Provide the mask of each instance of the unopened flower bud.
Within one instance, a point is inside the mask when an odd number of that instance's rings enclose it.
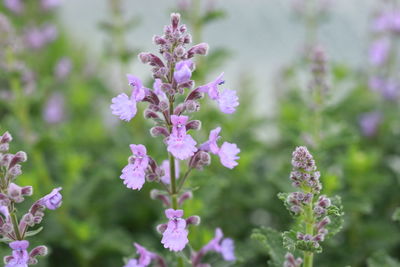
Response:
[[[13,183],[10,183],[8,187],[8,195],[11,200],[17,203],[21,203],[24,199],[22,195],[22,188],[19,186]]]
[[[146,175],[146,179],[148,182],[152,182],[157,180],[158,178],[158,176],[154,173],[147,173]]]
[[[21,165],[17,164],[11,168],[8,172],[8,174],[12,177],[10,178],[15,178],[17,176],[21,175],[22,173]]]
[[[8,206],[10,204],[10,200],[8,196],[2,193],[0,193],[0,206]]]
[[[320,196],[318,200],[318,205],[324,208],[328,208],[331,204],[331,200],[325,196]]]
[[[200,107],[200,105],[197,101],[191,100],[189,100],[185,102],[186,107],[186,111],[192,113],[192,112],[196,112],[199,111]]]
[[[178,46],[175,50],[174,52],[176,57],[180,57],[179,58],[183,57],[185,53],[185,49],[181,46]]]
[[[161,102],[160,100],[159,107],[161,111],[167,111],[169,108],[169,103],[167,101],[163,100]]]
[[[144,117],[147,119],[158,119],[160,118],[157,113],[149,109],[146,109],[144,112]]]
[[[0,162],[0,166],[8,166],[13,156],[12,154],[2,154],[1,157]]]
[[[191,225],[196,225],[196,226],[200,224],[201,220],[201,218],[200,217],[195,215],[196,216],[190,216],[190,217],[186,219],[186,222],[188,225],[193,224]]]
[[[163,38],[159,36],[155,35],[153,38],[153,42],[157,45],[162,45],[166,44],[166,40]]]
[[[162,202],[166,207],[170,206],[170,201],[168,197],[158,190],[154,189],[152,191],[151,189],[150,195],[151,199],[163,201]]]
[[[8,143],[12,141],[12,137],[10,133],[9,132],[5,132],[0,138],[0,142],[1,144]]]
[[[182,205],[184,202],[185,201],[192,198],[193,196],[193,195],[191,191],[188,191],[184,193],[179,197],[178,202],[179,205]]]
[[[1,230],[3,233],[10,234],[13,232],[13,225],[10,223],[6,223],[2,225]]]
[[[178,26],[180,21],[180,14],[178,13],[172,13],[171,16],[171,23],[173,30],[177,29]]]
[[[290,209],[293,213],[297,215],[301,213],[302,212],[302,208],[300,206],[294,205],[290,207]]]
[[[150,129],[150,133],[153,137],[157,137],[162,135],[166,137],[170,136],[169,135],[169,133],[167,129],[163,127],[159,126],[155,126]]]
[[[189,121],[186,125],[186,129],[188,130],[192,129],[193,130],[200,130],[201,128],[201,121],[199,120],[191,120],[193,121]]]
[[[38,256],[43,256],[47,255],[48,251],[47,247],[45,246],[37,246],[39,247],[35,247],[29,254],[29,264],[35,265],[38,261],[36,258]]]
[[[159,225],[158,225],[156,229],[157,229],[157,231],[161,234],[163,234],[167,228],[167,224],[161,224]]]
[[[22,218],[22,221],[21,222],[25,223],[25,224],[30,226],[34,226],[35,222],[34,217],[31,213],[29,213],[25,214]]]
[[[186,108],[185,104],[181,103],[179,105],[175,107],[174,111],[174,115],[178,115],[182,114],[185,110]]]
[[[9,168],[11,168],[17,164],[23,162],[25,162],[27,160],[27,156],[25,152],[21,151],[20,151],[16,153],[11,160],[9,166]]]
[[[166,93],[172,94],[173,92],[173,90],[171,84],[165,83],[164,82],[161,86],[161,90]]]
[[[190,44],[192,41],[192,36],[189,34],[188,34],[184,36],[183,43],[186,44]]]
[[[198,55],[206,55],[208,53],[209,45],[206,43],[202,43],[198,44],[189,49],[187,53],[187,57],[190,58],[197,54]]]

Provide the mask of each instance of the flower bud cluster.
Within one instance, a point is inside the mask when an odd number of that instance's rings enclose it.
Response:
[[[62,188],[56,188],[49,194],[34,202],[28,212],[18,221],[15,205],[24,201],[26,196],[30,196],[34,193],[32,186],[19,186],[13,182],[22,173],[20,163],[27,161],[27,156],[25,152],[21,151],[14,154],[9,153],[9,144],[12,140],[12,136],[7,132],[0,136],[0,234],[4,239],[13,241],[9,245],[13,250],[13,254],[4,258],[7,267],[24,266],[37,263],[36,256],[43,256],[48,253],[46,246],[39,246],[35,248],[29,253],[26,251],[29,245],[28,241],[24,240],[26,236],[31,236],[36,232],[29,232],[29,228],[41,223],[44,216],[44,210],[49,209],[53,210],[60,207],[62,203],[62,197],[59,192]]]
[[[288,252],[285,256],[285,259],[283,267],[300,267],[303,261],[301,258],[297,258],[297,260],[292,254]]]
[[[317,90],[322,94],[326,93],[329,87],[327,83],[327,61],[325,51],[320,46],[316,46],[311,52],[311,67],[312,79],[309,85],[310,89],[314,91]]]
[[[292,185],[299,188],[306,187],[310,187],[314,193],[319,193],[322,188],[322,186],[319,180],[320,176],[320,172],[317,169],[313,158],[306,147],[298,147],[293,153],[292,158],[292,162],[293,170],[290,175],[290,179],[293,181]]]

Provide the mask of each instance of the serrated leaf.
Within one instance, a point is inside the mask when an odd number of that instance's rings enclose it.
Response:
[[[327,213],[331,221],[331,223],[326,226],[328,233],[326,237],[325,238],[327,239],[333,236],[339,232],[342,228],[344,223],[343,216],[344,216],[343,207],[341,203],[341,198],[337,196],[331,198],[332,204],[328,209]]]
[[[37,234],[43,230],[43,227],[38,227],[40,228],[30,231],[26,232],[24,236],[27,237],[33,236]]]
[[[262,244],[266,249],[271,259],[268,263],[268,266],[279,267],[283,266],[284,261],[284,257],[286,253],[286,251],[283,246],[283,241],[281,233],[271,228],[262,228],[253,230],[251,237],[252,239],[256,240]]]
[[[319,244],[318,247],[314,247],[316,246],[314,245],[319,243],[315,243],[312,241],[308,241],[300,240],[298,241],[297,241],[295,245],[297,249],[304,251],[306,251],[316,253],[320,253],[322,252],[322,248]]]
[[[283,244],[283,245],[286,249],[290,251],[294,251],[296,247],[296,241],[297,237],[296,236],[296,232],[292,230],[291,231],[287,231],[282,234]]]

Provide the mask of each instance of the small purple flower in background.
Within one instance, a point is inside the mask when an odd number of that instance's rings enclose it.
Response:
[[[386,39],[380,39],[374,42],[371,47],[369,53],[369,59],[371,63],[372,64],[377,66],[382,64],[387,60],[390,48],[390,44],[389,40],[385,38]]]
[[[164,160],[162,163],[161,167],[164,172],[164,175],[160,177],[161,181],[165,184],[170,184],[170,169],[169,162],[168,160]],[[179,179],[180,168],[179,167],[179,160],[175,160],[175,173],[176,179]]]
[[[49,43],[54,41],[57,38],[58,34],[57,28],[53,25],[45,25],[41,27],[27,29],[26,33],[25,34],[25,41],[28,47],[32,49],[37,50],[42,48]]]
[[[123,93],[112,99],[112,105],[110,106],[113,114],[117,116],[122,120],[126,121],[130,121],[137,113],[137,109],[136,104],[144,99],[145,95],[145,89],[142,84],[141,80],[133,75],[127,74],[129,85],[133,88],[132,93],[130,98],[124,93]]]
[[[228,143],[229,142],[224,142],[221,147],[218,147],[217,142],[217,141],[220,137],[219,134],[222,128],[218,127],[217,128],[211,131],[209,136],[209,140],[205,143],[200,146],[200,149],[204,151],[213,153],[214,154],[219,156],[222,165],[226,167],[231,169],[238,165],[236,161],[240,158],[237,155],[240,151],[236,144]]]
[[[39,201],[40,204],[45,206],[46,207],[51,210],[54,210],[60,207],[62,203],[62,195],[58,192],[62,190],[61,186],[57,188],[53,189],[52,192],[47,195],[41,199]]]
[[[201,263],[203,257],[209,252],[215,252],[221,254],[221,255],[225,261],[235,261],[236,259],[234,251],[234,243],[232,239],[228,238],[223,239],[223,234],[220,228],[215,229],[215,237],[211,240],[202,248],[197,252],[192,252],[192,259],[193,267],[200,267],[204,263]]]
[[[167,138],[168,151],[174,155],[177,159],[184,160],[194,155],[197,150],[196,146],[196,142],[190,135],[186,133],[186,124],[188,121],[188,116],[183,116],[171,115],[171,121],[173,126],[171,135]]]
[[[68,77],[69,73],[70,74],[72,67],[72,63],[70,59],[66,57],[64,57],[57,62],[54,72],[57,79],[61,81]]]
[[[59,123],[65,119],[65,105],[64,96],[60,93],[53,93],[47,101],[44,107],[43,114],[43,118],[46,122],[50,124],[54,124]]]
[[[382,120],[382,114],[379,112],[373,111],[375,112],[370,112],[362,114],[359,120],[359,122],[362,132],[363,135],[367,137],[371,137],[375,135],[376,135],[378,127]]]
[[[184,60],[177,63],[175,67],[174,78],[177,83],[184,83],[190,80],[192,73],[192,72],[194,68],[194,64],[191,59],[187,59],[189,60]]]
[[[61,0],[41,0],[41,5],[42,9],[48,11],[46,10],[50,10],[56,8],[61,5]]]
[[[200,92],[207,93],[211,99],[217,101],[218,104],[220,109],[223,113],[230,114],[235,112],[237,106],[239,106],[238,98],[236,94],[236,91],[227,89],[221,92],[219,91],[218,86],[224,84],[223,75],[223,73],[218,76],[216,80],[209,83],[200,87],[199,90]]]
[[[189,242],[187,237],[188,235],[188,231],[186,228],[186,220],[182,219],[183,214],[183,210],[166,209],[165,214],[169,221],[167,227],[163,233],[163,237],[161,241],[164,247],[176,252],[181,251],[185,248],[186,244]]]
[[[22,13],[24,9],[24,4],[23,6],[22,0],[4,0],[4,4],[8,9],[17,14],[18,14]]]
[[[378,77],[372,77],[369,82],[369,85],[371,89],[375,91],[380,93],[385,99],[391,101],[396,100],[399,94],[400,88],[399,83],[393,79],[386,79]]]
[[[144,145],[137,145],[131,144],[130,147],[133,155],[129,158],[129,162],[127,166],[125,166],[120,177],[120,178],[124,180],[124,184],[129,188],[135,190],[140,190],[145,182],[145,172],[147,167],[149,163],[149,158],[147,155],[147,151]]]

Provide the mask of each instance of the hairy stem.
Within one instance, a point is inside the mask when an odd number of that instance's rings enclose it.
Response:
[[[313,210],[313,200],[312,198],[306,209],[305,218],[305,230],[306,234],[308,234],[312,236],[314,235],[314,224],[315,220]],[[305,251],[304,254],[304,267],[312,267],[313,265],[313,253],[308,251]]]

